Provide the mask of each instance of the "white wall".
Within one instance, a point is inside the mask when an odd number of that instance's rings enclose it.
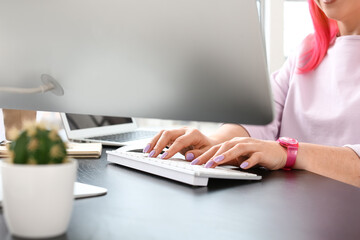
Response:
[[[279,69],[283,64],[285,60],[284,53],[284,8],[284,0],[264,0],[265,6],[265,36],[267,51],[268,62],[269,68],[270,73],[271,73]]]

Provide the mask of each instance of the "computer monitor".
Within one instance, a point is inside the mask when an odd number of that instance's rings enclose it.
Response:
[[[0,108],[39,110],[84,114],[220,122],[259,124],[269,123],[273,118],[272,98],[269,83],[263,39],[257,11],[256,0],[78,0],[0,0],[0,87],[36,87],[42,74],[47,74],[57,81],[64,91],[58,96],[49,92],[41,94],[24,94],[0,92]]]

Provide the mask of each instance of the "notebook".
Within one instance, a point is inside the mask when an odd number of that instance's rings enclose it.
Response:
[[[143,144],[144,146],[156,135],[157,131],[146,129],[142,129],[138,128],[134,119],[132,118],[118,117],[100,116],[76,114],[60,113],[61,118],[63,123],[67,138],[71,141],[80,142],[99,142],[104,145],[115,146],[123,146],[137,144]]]
[[[102,145],[99,143],[79,143],[69,142],[65,145],[67,145],[67,156],[74,158],[97,158],[101,157],[102,149]],[[1,144],[0,145],[0,158],[8,158],[9,154],[6,146]]]

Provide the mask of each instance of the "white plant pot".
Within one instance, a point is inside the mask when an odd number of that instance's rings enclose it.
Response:
[[[15,236],[30,238],[45,238],[57,236],[66,232],[70,220],[73,204],[73,189],[76,178],[77,162],[71,158],[69,163],[45,165],[22,165],[9,163],[3,160],[1,164],[3,191],[3,205],[5,220],[9,230]]]

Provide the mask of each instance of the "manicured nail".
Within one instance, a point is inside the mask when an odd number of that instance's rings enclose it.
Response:
[[[188,155],[187,153],[185,157],[186,159],[186,160],[190,161],[194,159],[194,157],[195,157],[193,153],[188,153]]]
[[[199,163],[199,159],[196,159],[194,160],[189,164],[194,165],[195,165]]]
[[[248,162],[244,162],[239,166],[244,169],[245,168],[250,164]]]
[[[143,149],[143,153],[147,153],[149,150],[151,146],[150,144],[146,144],[148,145]]]
[[[168,152],[164,152],[161,157],[161,159],[164,159],[168,154]]]
[[[215,162],[212,160],[210,161],[208,161],[205,166],[205,168],[209,168],[212,167]]]
[[[155,153],[155,150],[153,150],[149,153],[149,157],[153,157]]]
[[[224,156],[222,155],[220,155],[216,157],[212,160],[217,163],[221,162],[224,158]]]

